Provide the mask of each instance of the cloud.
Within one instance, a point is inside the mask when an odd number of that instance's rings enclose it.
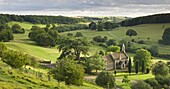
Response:
[[[137,16],[151,14],[158,13],[169,12],[170,6],[170,0],[0,0],[0,12],[12,13],[23,14],[35,13],[36,14],[49,14],[54,15],[59,14],[68,15],[72,14],[73,15],[121,15],[126,16],[124,15],[131,16]],[[47,13],[42,13],[45,12]]]

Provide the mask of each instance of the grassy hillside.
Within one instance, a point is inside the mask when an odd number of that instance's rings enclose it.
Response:
[[[84,36],[88,38],[89,40],[93,40],[91,39],[95,36],[98,36],[99,35],[103,37],[106,36],[111,39],[116,39],[118,41],[123,40],[121,39],[128,40],[135,39],[135,41],[143,40],[147,43],[145,44],[140,44],[134,43],[135,46],[140,47],[150,47],[151,45],[155,45],[159,46],[159,49],[160,53],[166,53],[170,52],[170,46],[161,45],[157,43],[159,39],[161,39],[162,36],[165,28],[166,28],[170,27],[170,26],[169,22],[168,24],[146,24],[134,26],[128,27],[123,27],[117,28],[112,31],[97,31],[83,30],[67,32],[61,33],[62,35],[66,35],[67,33],[71,33],[75,34],[77,32],[82,32]],[[134,29],[138,34],[137,36],[131,37],[125,35],[127,30],[129,29]],[[149,37],[150,39],[148,40],[147,38]],[[163,27],[164,25],[164,28]]]
[[[55,80],[51,77],[51,79],[49,82],[47,74],[45,73],[38,72],[41,70],[34,70],[34,68],[28,69],[12,69],[7,65],[1,61],[1,58],[0,61],[0,89],[103,89],[95,85],[91,84],[87,82],[85,82],[84,81],[83,86],[67,86],[63,83],[65,82],[60,83],[60,84]]]
[[[67,35],[67,33],[71,33],[76,34],[76,32],[81,32],[90,42],[94,36],[96,36],[101,35],[102,37],[106,36],[110,39],[115,39],[119,41],[123,39],[128,40],[135,39],[135,41],[143,40],[147,43],[145,44],[141,44],[133,43],[135,46],[140,47],[149,47],[152,45],[157,45],[159,48],[159,52],[162,53],[169,53],[170,51],[170,46],[161,45],[156,42],[161,38],[165,28],[170,27],[170,24],[143,24],[145,25],[140,25],[129,27],[122,27],[115,29],[112,31],[100,31],[102,32],[96,31],[84,30],[72,31],[68,32],[60,33],[60,35]],[[9,67],[5,64],[0,61],[0,85],[4,84],[8,85],[6,86],[7,88],[14,87],[18,87],[15,85],[19,85],[22,88],[29,88],[29,86],[37,88],[47,88],[47,86],[51,86],[54,87],[59,84],[54,80],[48,82],[47,74],[46,73],[47,71],[43,69],[36,69],[36,71],[41,71],[39,70],[45,71],[44,78],[43,80],[39,79],[37,79],[35,75],[23,72],[21,73],[16,70],[12,70],[13,74],[9,74],[8,71],[10,72],[11,71]],[[48,48],[37,46],[35,42],[29,40],[28,35],[33,24],[28,23],[10,22],[9,24],[10,26],[16,23],[20,24],[26,31],[26,33],[24,34],[14,34],[15,38],[13,41],[4,43],[8,46],[8,47],[15,50],[19,50],[42,59],[51,60],[55,62],[60,53],[58,52],[57,47],[52,48]],[[62,84],[61,83],[62,89],[66,88],[77,89],[94,89],[101,88],[94,85],[85,82],[83,86],[79,87],[73,86],[66,86]],[[125,35],[125,34],[128,29],[133,29],[137,31],[138,35],[134,37],[129,37]],[[91,45],[89,54],[95,54],[97,51],[104,50],[104,48],[97,46],[92,46]],[[142,80],[145,78],[149,78],[154,76],[150,74],[148,75],[132,76],[128,77],[132,80],[137,80],[136,76],[137,77]],[[120,79],[123,77],[119,77],[118,75],[119,80],[116,82],[118,85],[123,87],[129,89],[129,86],[126,87],[126,86],[122,84]],[[45,25],[38,24],[38,26],[45,27]],[[152,62],[155,62],[163,59],[157,59]],[[149,40],[147,39],[149,36]],[[135,54],[131,54],[129,55],[133,55]]]

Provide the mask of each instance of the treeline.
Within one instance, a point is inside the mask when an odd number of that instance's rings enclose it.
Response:
[[[44,16],[40,15],[42,16],[34,15],[16,15],[4,14],[0,14],[0,24],[3,24],[11,21],[24,22],[28,22],[34,24],[50,24],[54,23],[63,24],[74,24],[80,22],[84,22],[85,20],[86,19],[78,18],[67,17],[61,16]]]
[[[132,26],[142,24],[146,24],[161,23],[170,23],[170,13],[165,13],[167,14],[159,14],[146,16],[134,18],[123,21],[120,23],[122,27],[123,26]]]

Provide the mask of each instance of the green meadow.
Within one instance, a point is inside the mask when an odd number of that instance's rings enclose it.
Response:
[[[131,41],[131,39],[133,39],[137,42],[140,40],[144,40],[146,44],[143,44],[133,43],[133,45],[140,48],[141,47],[149,47],[152,45],[157,45],[159,48],[159,53],[170,53],[170,46],[166,46],[164,45],[158,44],[158,40],[161,39],[164,29],[170,27],[170,23],[166,23],[168,24],[144,24],[135,26],[127,27],[121,27],[114,29],[111,31],[101,31],[81,30],[60,33],[58,34],[62,35],[66,35],[69,33],[71,33],[75,35],[77,32],[81,32],[87,39],[88,41],[92,41],[93,37],[97,36],[99,35],[103,37],[106,36],[110,39],[114,39],[118,42],[121,40],[126,40]],[[14,40],[10,42],[5,43],[10,49],[17,50],[27,53],[36,57],[40,59],[48,60],[52,60],[52,62],[55,62],[57,58],[60,54],[58,50],[57,51],[57,46],[52,48],[38,46],[35,42],[29,40],[28,35],[32,26],[37,25],[35,26],[45,27],[45,25],[39,24],[33,24],[22,22],[24,23],[16,22],[9,22],[8,24],[11,26],[16,23],[26,30],[27,31],[23,34],[15,34],[14,36]],[[16,84],[19,84],[22,88],[31,86],[32,87],[44,89],[47,86],[54,86],[59,84],[54,80],[51,81],[46,84],[45,81],[47,81],[47,75],[44,75],[44,80],[37,80],[35,76],[36,75],[31,75],[31,77],[30,77],[25,73],[20,74],[15,70],[14,69],[12,76],[6,72],[10,70],[9,68],[3,68],[3,67],[8,65],[6,65],[0,61],[0,65],[4,65],[0,67],[0,72],[4,72],[8,74],[0,75],[0,81],[4,82],[0,82],[0,86],[2,84],[7,84],[6,87],[8,88],[12,87],[16,87]],[[97,86],[87,82],[84,82],[84,86],[79,87],[75,86],[65,86],[62,82],[61,85],[62,89],[68,89],[66,88],[73,89],[101,89],[101,88]],[[133,74],[128,78],[133,81],[132,82],[136,80],[143,80],[148,78],[152,78],[154,77],[151,73],[149,74],[143,74],[135,75],[137,74]],[[127,75],[127,72],[126,74],[122,73],[117,73],[119,74],[115,77],[119,79],[117,81],[116,79],[116,84],[124,89],[130,89],[130,84],[124,84],[120,81],[123,77],[123,75]],[[92,55],[101,50],[107,49],[99,46],[91,45],[89,51],[89,55]],[[125,35],[128,29],[133,29],[139,34],[136,36],[130,37]],[[169,61],[168,59],[156,58],[155,58],[151,61],[154,63],[161,60],[165,61]],[[35,71],[48,72],[44,69],[35,69]],[[33,82],[35,79],[35,84],[31,82],[29,81],[29,77]],[[128,53],[131,57],[135,55],[132,53]],[[11,77],[13,76],[17,77],[14,81]],[[21,79],[23,76],[27,78],[28,76],[28,79]],[[45,85],[43,86],[39,85],[35,85],[40,83]]]

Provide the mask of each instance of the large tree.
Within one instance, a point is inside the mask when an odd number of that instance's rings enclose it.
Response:
[[[64,37],[61,39],[60,40],[58,48],[60,52],[61,50],[62,52],[59,58],[60,59],[61,59],[65,57],[72,56],[72,57],[75,56],[76,58],[74,59],[79,60],[80,58],[80,56],[81,54],[86,55],[88,53],[89,47],[89,42],[86,42],[88,41],[84,38],[77,38],[71,37],[73,38],[68,37]]]
[[[85,72],[91,74],[92,72],[92,70],[96,70],[97,73],[97,70],[102,70],[104,68],[104,64],[103,60],[102,60],[100,55],[96,54],[95,55],[88,57],[86,57],[83,64],[85,68]]]
[[[169,41],[170,37],[170,28],[166,28],[164,31],[162,38],[163,42],[165,45],[169,45],[170,43],[170,39]]]
[[[57,67],[50,71],[50,75],[51,73],[55,79],[59,81],[57,82],[64,81],[65,81],[65,84],[68,85],[72,85],[70,84],[75,85],[82,85],[83,83],[84,74],[84,70],[82,66],[78,64],[76,64],[73,60],[69,60],[65,59],[67,60],[62,60],[58,61],[58,63]]]
[[[145,70],[146,68],[150,68],[151,60],[151,56],[150,52],[144,49],[139,49],[138,51],[137,49],[136,56],[135,54],[133,62],[136,63],[138,60],[139,64],[139,69],[141,69],[143,62],[144,61],[145,62],[144,65]]]
[[[135,30],[131,29],[129,29],[126,33],[126,35],[131,37],[132,36],[136,36],[137,34],[137,32]]]

